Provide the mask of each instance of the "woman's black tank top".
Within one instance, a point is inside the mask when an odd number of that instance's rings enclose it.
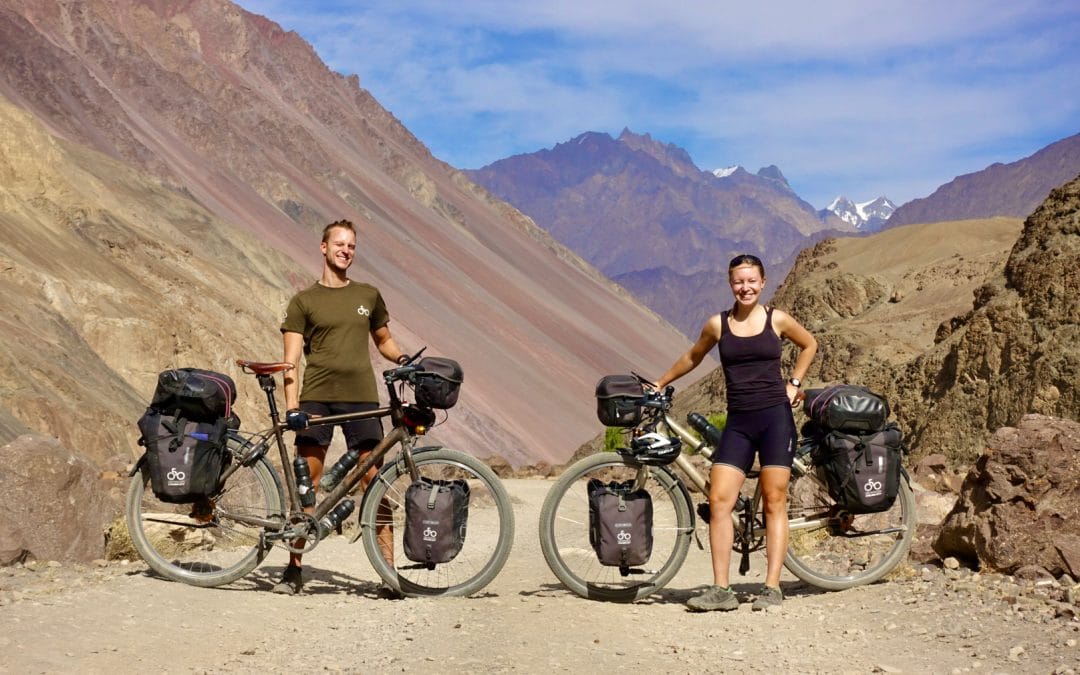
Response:
[[[729,311],[722,312],[722,330],[718,348],[725,379],[728,411],[744,411],[757,410],[789,402],[781,369],[781,341],[771,326],[772,307],[766,307],[766,320],[764,328],[758,335],[741,337],[731,333],[728,323]]]

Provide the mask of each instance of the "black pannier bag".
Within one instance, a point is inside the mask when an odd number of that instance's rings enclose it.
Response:
[[[161,412],[197,422],[211,422],[219,418],[231,418],[232,414],[232,406],[236,399],[236,387],[229,375],[195,368],[180,368],[161,372],[158,377],[158,381],[150,407]],[[239,420],[233,417],[229,425],[234,428],[239,426]]]
[[[425,357],[417,363],[423,370],[414,374],[416,404],[420,406],[435,409],[450,409],[456,404],[463,379],[463,372],[458,362],[448,358],[432,357]]]
[[[814,463],[822,469],[830,496],[852,514],[860,514],[882,512],[891,508],[899,492],[902,455],[905,451],[902,432],[895,423],[888,423],[883,430],[865,434],[851,433],[835,430],[823,430],[817,447],[813,452]]]
[[[219,418],[211,422],[198,422],[161,413],[151,408],[140,419],[138,424],[142,437],[140,442],[145,448],[145,461],[153,493],[159,500],[170,503],[191,503],[216,492],[221,474],[227,464],[227,455],[225,446],[228,428],[226,418]]]
[[[464,480],[443,480],[422,478],[410,484],[405,493],[405,531],[403,537],[403,546],[406,557],[412,561],[425,564],[432,570],[436,564],[449,562],[455,558],[463,547],[466,535],[470,490],[468,483]]]
[[[601,378],[596,387],[595,394],[597,401],[597,415],[600,422],[608,427],[634,427],[642,421],[642,410],[639,404],[645,392],[641,383],[634,375],[609,375]]]
[[[634,480],[604,483],[597,479],[590,479],[587,485],[589,508],[589,539],[601,565],[625,568],[644,564],[650,559],[653,543],[652,527],[653,511],[651,496],[645,489],[632,490]]]
[[[840,384],[821,389],[812,389],[807,391],[803,409],[811,420],[825,428],[854,432],[875,432],[884,429],[890,413],[888,405],[884,398],[861,386],[846,384]]]

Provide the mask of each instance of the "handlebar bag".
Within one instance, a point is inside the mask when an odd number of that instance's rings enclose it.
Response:
[[[446,480],[422,478],[410,484],[405,493],[405,528],[403,543],[405,555],[411,561],[425,564],[431,570],[437,564],[450,562],[457,556],[464,544],[467,526],[470,491],[468,483],[462,479]]]
[[[223,470],[227,466],[225,445],[228,427],[225,417],[211,422],[198,422],[160,413],[150,408],[137,423],[142,435],[140,442],[145,448],[145,465],[149,473],[152,492],[160,501],[171,503],[190,503],[215,493]]]
[[[814,464],[822,468],[830,496],[850,513],[859,514],[882,512],[891,508],[898,494],[901,470],[901,461],[904,448],[902,432],[895,423],[889,423],[883,430],[866,434],[852,433],[830,430],[825,433],[813,453]]]
[[[643,489],[632,491],[634,480],[605,483],[597,479],[590,479],[587,485],[589,508],[589,539],[601,565],[618,567],[623,569],[649,562],[653,545],[653,507],[650,493]]]
[[[826,428],[852,432],[876,432],[884,429],[890,413],[888,404],[884,398],[865,387],[847,384],[838,384],[826,388],[807,390],[804,405],[804,411],[811,420]]]
[[[644,392],[641,382],[632,375],[609,375],[601,378],[596,387],[595,394],[597,401],[597,415],[600,422],[608,427],[633,427],[639,424],[642,418],[642,409],[640,405]]]
[[[448,358],[432,357],[425,357],[420,360],[418,365],[423,369],[419,372],[415,373],[414,378],[416,403],[420,406],[435,409],[450,409],[456,404],[463,379],[463,372],[458,362]]]
[[[156,388],[151,403],[152,408],[161,412],[199,422],[212,422],[219,418],[228,418],[232,416],[232,406],[236,399],[236,387],[229,375],[195,368],[180,368],[163,371],[159,374]]]

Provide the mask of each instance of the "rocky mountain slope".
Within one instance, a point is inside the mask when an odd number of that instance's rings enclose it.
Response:
[[[1080,172],[1080,133],[1051,144],[1028,157],[1006,164],[994,164],[982,170],[960,176],[940,187],[928,197],[911,201],[900,206],[888,220],[888,227],[921,222],[934,222],[1006,216],[1024,218],[1033,212],[1047,197],[1052,189],[1069,181]]]
[[[830,228],[854,232],[854,228],[831,214],[822,220],[811,206],[796,196],[777,167],[768,167],[754,175],[741,168],[719,175],[698,169],[683,149],[625,130],[616,139],[602,133],[586,133],[550,149],[504,159],[467,174],[477,182],[526,213],[553,236],[621,284],[688,335],[695,337],[704,320],[716,310],[701,304],[701,297],[714,299],[726,289],[726,262],[737,253],[755,252],[767,263],[771,280],[781,282],[796,252]]]
[[[0,220],[4,321],[0,323],[5,377],[0,387],[0,429],[6,439],[27,429],[45,434],[99,461],[132,455],[136,419],[150,396],[155,372],[168,367],[194,365],[224,370],[242,384],[240,413],[249,429],[261,427],[260,395],[232,365],[235,358],[280,358],[279,314],[290,293],[312,282],[319,268],[318,233],[324,223],[343,217],[359,223],[361,245],[353,277],[378,284],[388,301],[395,335],[404,347],[457,358],[466,372],[466,386],[450,423],[435,430],[433,438],[483,456],[500,455],[513,464],[560,460],[596,431],[592,389],[600,375],[629,369],[660,370],[686,344],[683,337],[520,214],[436,159],[353,78],[332,73],[300,37],[222,0],[95,0],[55,3],[7,0],[0,5]]]

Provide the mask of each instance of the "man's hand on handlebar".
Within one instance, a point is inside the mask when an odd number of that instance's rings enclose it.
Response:
[[[286,412],[285,421],[288,428],[295,431],[301,430],[307,428],[309,423],[310,417],[308,413],[298,409],[291,409]]]

